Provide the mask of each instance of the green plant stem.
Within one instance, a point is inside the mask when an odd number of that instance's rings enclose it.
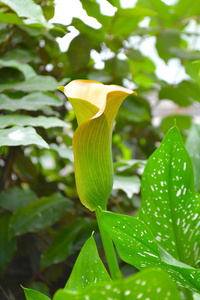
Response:
[[[111,276],[113,280],[116,279],[122,278],[122,275],[120,271],[114,247],[112,240],[107,232],[103,229],[102,224],[100,219],[101,211],[99,208],[95,210],[96,215],[100,233],[102,241],[103,246],[105,253],[107,261]]]
[[[187,300],[193,300],[194,298],[193,299],[193,294],[191,290],[185,288],[184,290],[183,288],[183,292]]]

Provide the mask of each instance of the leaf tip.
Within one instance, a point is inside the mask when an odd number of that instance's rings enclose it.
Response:
[[[57,89],[64,93],[64,86],[59,86]]]

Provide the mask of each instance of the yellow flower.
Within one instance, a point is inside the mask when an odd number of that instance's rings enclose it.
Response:
[[[74,80],[65,86],[59,88],[67,97],[73,107],[78,123],[78,127],[74,133],[73,142],[73,147],[75,167],[75,175],[77,191],[81,201],[86,207],[93,211],[99,206],[105,209],[108,198],[109,198],[113,183],[113,171],[112,152],[111,145],[113,125],[116,114],[122,102],[129,94],[137,94],[131,90],[115,85],[104,85],[98,82],[86,80]]]

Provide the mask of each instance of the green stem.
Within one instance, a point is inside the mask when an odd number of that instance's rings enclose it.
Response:
[[[183,288],[183,292],[186,298],[186,300],[193,300],[194,298],[193,299],[193,294],[191,290],[185,288],[184,290]]]
[[[122,278],[122,275],[120,271],[114,247],[112,240],[107,232],[103,229],[102,224],[100,219],[101,211],[99,208],[95,210],[96,215],[100,233],[102,241],[103,246],[105,253],[107,261],[111,276],[113,280],[116,279]]]

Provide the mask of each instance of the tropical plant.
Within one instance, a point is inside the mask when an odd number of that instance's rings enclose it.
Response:
[[[22,6],[20,1],[4,0],[0,3],[0,148],[1,154],[0,187],[0,296],[1,300],[14,299],[31,299],[103,299],[198,299],[200,291],[199,282],[199,174],[200,128],[197,122],[199,117],[199,64],[198,27],[200,8],[198,1],[181,0],[169,5],[160,0],[140,1],[130,8],[124,8],[121,1],[105,1],[113,11],[113,15],[104,15],[102,1],[81,0],[83,9],[99,22],[99,29],[94,29],[78,18],[73,18],[69,25],[55,24],[50,21],[54,14],[54,1],[24,0]],[[59,49],[58,39],[68,35],[74,27],[79,31],[78,35],[72,39],[67,50],[63,52]],[[59,89],[67,95],[68,101],[56,87],[65,85]],[[174,74],[169,67],[174,66]],[[98,60],[102,63],[99,69]]]

